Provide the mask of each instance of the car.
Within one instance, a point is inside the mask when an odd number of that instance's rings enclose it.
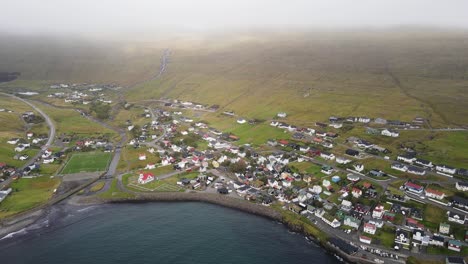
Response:
[[[29,156],[25,154],[25,155],[20,156],[19,159],[23,161],[28,159],[29,157]]]

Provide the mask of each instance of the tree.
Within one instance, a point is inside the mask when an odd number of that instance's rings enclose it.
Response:
[[[105,119],[109,118],[111,107],[110,105],[106,104],[102,104],[102,102],[96,102],[98,103],[93,103],[91,107],[90,106],[90,111],[96,113],[96,116],[100,119]]]

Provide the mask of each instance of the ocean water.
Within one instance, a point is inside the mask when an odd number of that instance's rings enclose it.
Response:
[[[270,220],[235,210],[214,205],[192,202],[194,203],[160,203],[126,204],[95,206],[56,216],[53,224],[34,230],[30,230],[0,241],[0,263],[5,264],[23,263],[48,264],[97,263],[102,264],[127,263],[162,263],[234,263],[238,264],[251,263],[282,263],[339,263],[336,259],[314,244],[307,242],[302,235],[291,233],[282,225]]]

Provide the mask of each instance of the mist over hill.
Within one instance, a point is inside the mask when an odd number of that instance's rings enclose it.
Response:
[[[0,71],[21,73],[21,79],[82,82],[118,83],[127,87],[127,99],[134,100],[162,97],[176,98],[196,101],[207,104],[218,104],[227,109],[235,110],[244,115],[268,118],[281,109],[294,112],[299,121],[309,114],[324,118],[332,113],[345,115],[358,114],[367,115],[371,112],[391,118],[409,118],[420,115],[430,118],[436,123],[462,125],[468,123],[465,117],[468,113],[466,104],[468,85],[468,31],[413,28],[394,29],[384,30],[301,31],[283,32],[266,31],[176,35],[154,38],[131,36],[120,40],[73,38],[13,36],[2,37],[0,44]],[[157,80],[149,81],[159,70],[161,54],[165,48],[171,51],[166,73]]]

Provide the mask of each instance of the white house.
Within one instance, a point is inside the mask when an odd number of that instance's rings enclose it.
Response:
[[[386,129],[385,129],[381,131],[381,135],[391,137],[399,137],[399,132],[397,131]]]
[[[359,236],[359,241],[366,244],[371,244],[372,239],[368,237],[364,236]]]
[[[372,120],[370,118],[366,117],[361,117],[357,118],[357,121],[361,123],[368,123]]]
[[[460,214],[449,211],[448,212],[448,221],[458,223],[463,225],[465,223],[466,217],[464,214]]]
[[[329,153],[322,152],[320,153],[320,157],[322,157],[324,159],[329,160],[333,160],[335,159],[335,155],[333,153]]]
[[[458,182],[460,181],[456,182],[456,186],[455,184],[457,190],[464,191],[468,191],[468,183],[464,182]]]
[[[353,165],[354,169],[358,172],[362,172],[364,169],[364,165],[362,164],[357,164]]]
[[[241,124],[245,124],[246,122],[246,120],[242,118],[238,119],[237,118],[237,123]]]
[[[408,170],[408,167],[405,165],[398,163],[393,163],[391,166],[392,169],[400,171],[405,172]]]
[[[146,154],[142,153],[143,154],[139,154],[139,160],[141,161],[146,160]]]
[[[406,163],[412,164],[416,159],[416,158],[410,155],[398,155],[397,158],[398,161],[402,161]]]
[[[25,150],[25,146],[21,144],[19,145],[17,147],[16,146],[14,150],[16,151],[14,152],[21,152]]]
[[[150,182],[154,180],[155,179],[153,174],[148,172],[144,173],[140,173],[139,175],[138,182],[140,184],[145,184]]]
[[[377,228],[376,227],[374,224],[366,223],[365,222],[363,232],[368,233],[374,235],[376,231]]]
[[[361,223],[362,222],[358,219],[351,216],[346,216],[344,220],[344,225],[357,229],[358,229]]]
[[[150,163],[146,165],[145,169],[155,169],[156,168],[156,164],[152,163]]]
[[[288,115],[284,112],[280,112],[276,115],[280,118],[284,118]]]
[[[433,198],[439,200],[441,200],[445,198],[445,193],[443,192],[428,188],[427,189],[426,187],[425,192],[426,197]]]
[[[14,138],[9,140],[6,142],[9,144],[15,145],[19,142],[19,138]]]
[[[436,167],[436,171],[439,172],[449,174],[455,174],[456,172],[456,168],[450,167],[451,166],[441,165],[437,165]]]
[[[351,162],[351,160],[347,158],[343,157],[336,157],[336,162],[339,164],[347,164]]]
[[[44,164],[49,164],[54,162],[55,160],[55,158],[53,157],[46,157],[48,158],[44,158],[43,161]]]
[[[382,218],[385,211],[384,208],[385,207],[381,205],[377,205],[374,209],[372,213],[372,218],[380,219]]]

